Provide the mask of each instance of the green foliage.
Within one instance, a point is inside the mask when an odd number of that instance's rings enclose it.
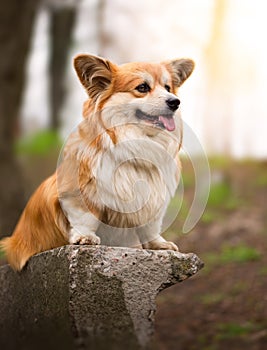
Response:
[[[261,255],[254,247],[250,247],[242,244],[243,245],[235,246],[225,246],[222,250],[221,257],[221,261],[224,263],[230,262],[240,262],[255,261],[260,259]]]
[[[230,186],[227,182],[223,181],[224,182],[220,182],[211,185],[209,197],[208,202],[208,206],[211,207],[217,207],[226,203],[226,201],[230,198],[231,194],[231,190]]]
[[[211,210],[206,209],[203,214],[201,218],[201,221],[206,224],[209,224],[213,222],[218,218],[218,214],[215,212]]]
[[[259,174],[258,175],[256,178],[256,185],[259,187],[266,187],[267,185],[267,173],[265,172],[263,172]]]
[[[234,210],[238,208],[240,204],[240,201],[238,197],[231,188],[231,184],[226,179],[222,179],[221,181],[211,184],[209,196],[206,208],[201,219],[202,223],[209,224],[219,220],[224,217],[225,211]]]
[[[231,298],[234,298],[239,295],[246,291],[249,287],[247,283],[241,280],[238,281],[232,285],[231,290],[228,291],[224,293],[220,292],[214,292],[205,294],[198,297],[198,300],[200,300],[202,304],[207,305],[207,306],[217,304],[221,302],[226,299],[231,300]]]
[[[225,295],[222,293],[209,293],[211,294],[206,294],[201,296],[200,299],[201,302],[205,305],[211,305],[219,303],[225,299]]]
[[[232,159],[228,157],[218,156],[214,157],[210,157],[209,160],[209,164],[211,168],[215,169],[228,169],[232,162]]]
[[[253,332],[259,328],[260,327],[251,323],[240,324],[232,322],[230,323],[223,323],[218,325],[218,332],[219,332],[216,337],[218,339],[226,339],[238,337],[245,335],[247,335]]]
[[[4,250],[3,252],[0,248],[0,259],[3,259],[5,256]]]
[[[228,182],[224,181],[222,181],[211,185],[211,190],[209,199],[208,203],[211,205],[219,205],[221,204],[230,196],[231,192],[230,186]]]
[[[46,131],[41,131],[25,138],[21,139],[17,142],[15,146],[15,150],[18,154],[37,155],[45,155],[54,150],[59,150],[62,144],[62,142],[57,132],[52,130],[44,130]]]
[[[204,256],[203,260],[205,261],[207,269],[208,268],[227,263],[242,263],[252,261],[260,260],[261,256],[260,252],[255,248],[242,244],[235,246],[224,246],[219,253],[208,253]]]

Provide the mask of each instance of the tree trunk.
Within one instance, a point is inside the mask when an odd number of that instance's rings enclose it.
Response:
[[[24,82],[25,65],[30,43],[31,34],[35,13],[39,3],[39,0],[9,0],[1,2],[0,11],[0,87],[0,160],[0,237],[10,234],[12,231],[24,204],[22,178],[20,170],[13,152],[13,145],[19,124],[18,117]]]
[[[57,130],[60,126],[60,120],[59,116],[60,110],[64,101],[65,93],[65,81],[66,65],[68,58],[68,54],[71,43],[73,29],[75,24],[76,10],[75,8],[65,7],[67,8],[59,8],[51,9],[51,15],[50,38],[51,42],[50,65],[50,96],[51,110],[50,125],[51,129]]]

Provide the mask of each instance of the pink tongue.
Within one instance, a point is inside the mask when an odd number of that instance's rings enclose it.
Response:
[[[164,126],[168,131],[173,131],[175,128],[175,123],[173,118],[168,118],[163,116],[159,116],[159,120]]]

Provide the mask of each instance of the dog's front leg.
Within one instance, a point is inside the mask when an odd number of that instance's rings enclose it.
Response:
[[[177,251],[179,250],[177,246],[177,245],[170,241],[166,241],[160,234],[162,220],[160,220],[145,225],[137,229],[138,235],[143,248],[145,249],[160,250],[172,250]]]
[[[69,234],[68,240],[70,244],[77,244],[84,245],[82,244],[95,245],[100,245],[100,239],[95,233],[98,228],[100,223],[97,217],[88,210],[85,210],[88,208],[84,208],[77,206],[73,199],[65,199],[61,200],[61,205],[68,220],[70,225]]]

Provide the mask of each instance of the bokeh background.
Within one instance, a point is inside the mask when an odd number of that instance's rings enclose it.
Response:
[[[158,301],[157,326],[155,344],[156,349],[265,349],[267,338],[267,261],[265,252],[267,247],[267,142],[267,75],[266,22],[267,4],[263,0],[137,0],[129,2],[121,0],[23,0],[9,0],[0,4],[0,223],[0,237],[10,235],[28,198],[41,181],[55,170],[58,154],[64,139],[81,120],[82,104],[86,96],[74,73],[71,60],[76,53],[87,52],[103,56],[117,63],[139,60],[158,61],[179,57],[190,57],[196,61],[196,70],[180,91],[183,118],[201,142],[209,158],[211,177],[210,195],[205,212],[195,228],[188,235],[183,235],[181,230],[194,196],[195,176],[191,159],[183,155],[183,181],[185,192],[179,214],[164,236],[177,242],[182,251],[195,251],[206,263],[205,269],[195,277],[162,293]],[[169,211],[180,205],[181,198],[173,198]]]

